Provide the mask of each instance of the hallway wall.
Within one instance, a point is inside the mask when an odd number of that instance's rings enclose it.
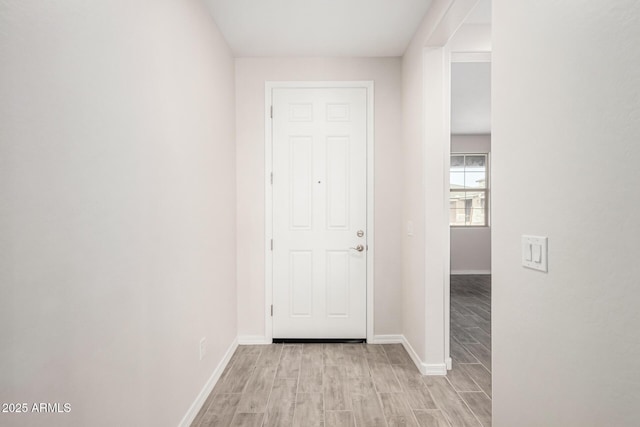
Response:
[[[234,63],[226,45],[201,1],[118,0],[105,2],[8,0],[0,3],[0,323],[3,337],[0,347],[0,402],[70,403],[71,413],[0,414],[0,424],[15,426],[177,426],[236,337],[235,226]],[[207,336],[207,355],[199,362],[199,339]]]
[[[402,210],[402,303],[403,333],[420,359],[424,362],[426,349],[425,340],[426,329],[425,308],[425,271],[424,267],[425,247],[425,233],[424,206],[425,202],[423,161],[424,155],[422,140],[423,87],[422,44],[414,42],[414,46],[405,53],[402,66],[403,116],[403,168],[404,172]]]
[[[493,206],[493,426],[637,426],[640,421],[640,301],[638,247],[640,204],[640,143],[640,49],[640,4],[637,0],[572,2],[543,0],[533,3],[493,0],[493,8]],[[521,238],[523,234],[548,236],[548,274],[521,267]]]
[[[403,172],[401,162],[401,62],[398,58],[239,58],[236,61],[237,138],[238,252],[238,311],[239,335],[259,340],[265,333],[264,317],[265,297],[264,287],[265,267],[264,252],[265,232],[264,201],[264,169],[265,165],[264,138],[264,111],[265,81],[279,81],[374,80],[375,89],[375,212],[375,256],[374,289],[375,307],[374,331],[375,335],[398,334],[402,331],[400,254],[401,230],[401,189]]]
[[[439,197],[444,202],[444,176],[443,159],[450,154],[450,147],[441,143],[451,132],[440,103],[444,95],[442,87],[447,86],[449,66],[436,50],[425,49],[433,35],[440,27],[441,22],[453,6],[454,0],[434,0],[428,12],[402,58],[402,100],[403,162],[402,167],[404,172],[402,212],[402,302],[403,334],[422,364],[422,371],[441,374],[445,372],[446,354],[444,311],[445,255],[448,251],[448,230],[443,203],[437,203]],[[434,139],[431,135],[439,132],[444,125],[447,130]],[[438,68],[438,73],[425,75],[426,67],[430,70]],[[436,202],[427,204],[428,199]]]

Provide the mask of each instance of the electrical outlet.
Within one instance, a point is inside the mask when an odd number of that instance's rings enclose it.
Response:
[[[206,337],[202,337],[204,338],[201,338],[199,346],[199,358],[201,361],[204,357],[206,353]]]

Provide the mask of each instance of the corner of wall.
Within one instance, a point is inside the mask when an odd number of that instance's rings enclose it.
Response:
[[[178,427],[189,427],[192,423],[221,376],[222,373],[229,363],[233,354],[239,345],[237,337],[232,342],[225,353],[222,360],[219,363],[187,412],[180,422]]]

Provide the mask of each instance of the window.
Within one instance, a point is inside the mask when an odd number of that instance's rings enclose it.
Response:
[[[488,154],[467,154],[457,153],[451,155],[450,176],[450,226],[488,226]]]

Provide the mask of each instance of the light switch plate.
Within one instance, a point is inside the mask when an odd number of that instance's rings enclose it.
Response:
[[[544,272],[548,272],[548,238],[543,236],[538,236],[522,235],[522,265],[525,267]]]

